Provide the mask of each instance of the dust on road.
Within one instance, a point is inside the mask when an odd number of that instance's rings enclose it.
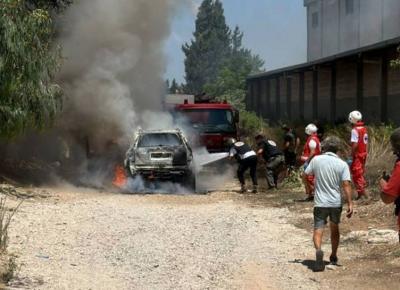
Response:
[[[237,198],[238,194],[232,191],[218,192],[206,195],[128,195],[71,190],[52,190],[50,198],[25,202],[13,223],[10,235],[10,250],[19,256],[17,260],[21,267],[16,279],[10,284],[15,288],[52,289],[320,289],[330,288],[322,274],[312,273],[300,260],[313,259],[313,250],[309,234],[288,223],[288,209],[256,207]]]

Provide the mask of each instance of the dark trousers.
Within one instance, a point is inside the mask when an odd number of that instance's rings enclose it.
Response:
[[[285,164],[289,167],[295,167],[296,165],[296,153],[288,150],[285,150],[284,152],[285,160]]]
[[[250,170],[250,174],[253,184],[253,185],[257,185],[257,178],[256,174],[257,164],[257,157],[254,155],[239,161],[239,166],[237,171],[237,175],[239,180],[242,185],[245,184],[244,174],[249,168]]]
[[[266,168],[266,177],[269,188],[277,187],[277,183],[279,175],[280,172],[284,163],[284,157],[283,155],[279,155],[277,156],[272,157],[267,161]]]

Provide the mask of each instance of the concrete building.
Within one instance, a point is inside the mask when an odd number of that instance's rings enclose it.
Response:
[[[347,117],[348,112],[357,109],[363,111],[366,121],[381,122],[391,121],[400,125],[400,69],[391,68],[390,61],[398,57],[397,48],[400,42],[400,0],[303,0],[307,10],[308,62],[302,64],[271,71],[249,77],[246,104],[248,109],[269,120],[302,120],[306,121],[317,119],[333,122],[344,121]]]

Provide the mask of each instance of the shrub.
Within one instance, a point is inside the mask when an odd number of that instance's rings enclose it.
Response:
[[[240,119],[239,123],[240,131],[241,135],[248,137],[260,134],[267,125],[265,121],[260,117],[255,114],[257,113],[242,110],[240,113]]]
[[[259,134],[263,135],[275,141],[279,144],[281,139],[280,128],[278,127],[272,127],[262,118],[256,115],[256,113],[247,111],[240,111],[240,120],[239,124],[240,132],[240,136],[246,140],[249,144],[254,145],[254,137]]]

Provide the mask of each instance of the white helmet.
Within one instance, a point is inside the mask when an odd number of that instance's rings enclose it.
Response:
[[[350,123],[355,124],[360,121],[362,120],[362,116],[361,112],[357,111],[354,111],[350,112],[350,113],[348,118]]]
[[[318,129],[316,125],[311,123],[312,124],[308,124],[305,129],[305,133],[308,135],[312,135],[312,134],[317,132]]]

